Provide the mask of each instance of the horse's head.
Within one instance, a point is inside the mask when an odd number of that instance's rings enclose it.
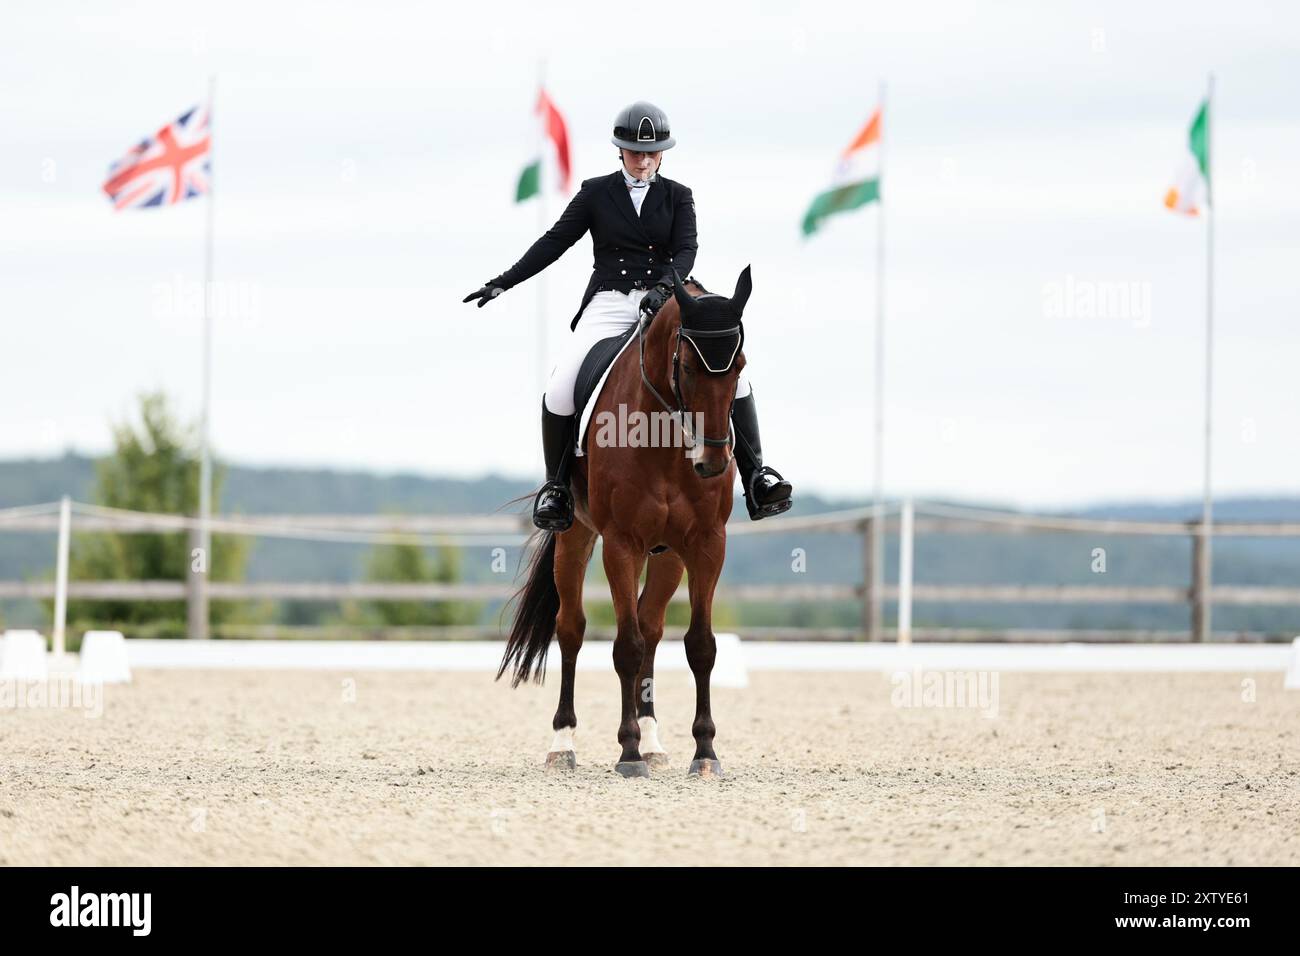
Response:
[[[686,414],[694,442],[692,454],[695,470],[701,477],[713,477],[725,471],[731,457],[731,429],[730,414],[739,375],[745,364],[743,352],[743,311],[752,287],[750,270],[749,265],[741,272],[732,297],[710,294],[693,297],[675,276],[675,298],[681,311],[674,358],[674,388],[679,406]]]

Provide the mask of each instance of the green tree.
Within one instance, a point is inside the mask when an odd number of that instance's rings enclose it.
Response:
[[[114,452],[96,464],[95,502],[103,506],[144,512],[193,515],[198,511],[200,469],[193,427],[181,425],[170,410],[164,393],[150,393],[140,396],[139,422],[113,424]],[[192,569],[191,543],[187,532],[162,533],[88,533],[75,535],[70,557],[70,578],[75,581],[106,580],[186,580]],[[152,624],[162,632],[185,633],[186,605],[179,601],[82,600],[69,603],[69,619],[78,626]],[[242,579],[248,551],[248,539],[214,535],[206,569],[210,580],[226,581]],[[210,617],[216,624],[239,613],[235,602],[213,602]],[[213,507],[216,511],[225,470],[213,469]]]
[[[367,581],[397,583],[455,583],[461,579],[459,550],[451,547],[437,548],[433,557],[419,545],[408,543],[377,545],[368,557],[365,576]],[[432,602],[420,601],[374,601],[366,604],[367,616],[387,627],[443,626],[475,623],[482,609],[471,602],[451,601]]]

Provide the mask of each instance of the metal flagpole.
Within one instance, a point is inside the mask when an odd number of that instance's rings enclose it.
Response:
[[[547,331],[546,327],[547,289],[544,269],[537,277],[537,307],[536,330],[537,364],[537,395],[544,395],[548,378],[547,361]],[[546,201],[546,132],[545,125],[538,116],[538,220],[539,236],[548,229]],[[544,57],[539,60],[538,104],[545,89],[545,78],[546,62]]]
[[[209,79],[208,116],[209,140],[208,183],[203,300],[203,333],[200,492],[198,545],[201,551],[202,569],[195,581],[196,607],[192,609],[190,637],[204,639],[208,637],[208,577],[212,563],[210,527],[212,498],[211,491],[210,417],[212,362],[212,299],[215,191],[214,186],[215,161],[214,110],[216,78],[214,73]],[[195,573],[191,563],[191,575]]]
[[[1212,134],[1214,118],[1214,76],[1211,72],[1207,78],[1205,142],[1206,158],[1206,318],[1205,343],[1204,446],[1202,540],[1199,556],[1200,566],[1198,575],[1202,590],[1200,596],[1202,611],[1197,622],[1196,641],[1208,641],[1212,634],[1212,559],[1212,485],[1211,481],[1213,348],[1214,278],[1214,224],[1217,217],[1217,208],[1213,192],[1213,163]]]
[[[876,283],[877,291],[875,341],[875,390],[873,511],[877,531],[874,544],[872,591],[876,595],[870,625],[873,639],[882,639],[884,560],[885,547],[883,485],[884,378],[885,268],[885,206],[884,201],[885,125],[884,112],[886,85],[883,79],[879,82],[879,90],[877,111],[880,117],[879,145],[880,168],[878,174],[877,256]]]

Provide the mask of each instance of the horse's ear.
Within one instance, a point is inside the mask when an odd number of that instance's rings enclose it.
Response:
[[[673,273],[673,279],[674,295],[684,315],[687,309],[693,308],[695,303],[694,299],[685,288],[681,281],[680,277],[674,268]]]
[[[752,290],[751,268],[748,264],[739,276],[735,291],[730,299],[737,314],[741,315]]]

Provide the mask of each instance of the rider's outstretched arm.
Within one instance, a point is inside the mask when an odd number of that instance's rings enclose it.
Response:
[[[589,187],[585,182],[554,225],[528,249],[526,253],[511,267],[488,284],[505,289],[509,289],[537,274],[554,262],[586,233],[590,226],[589,201]]]

